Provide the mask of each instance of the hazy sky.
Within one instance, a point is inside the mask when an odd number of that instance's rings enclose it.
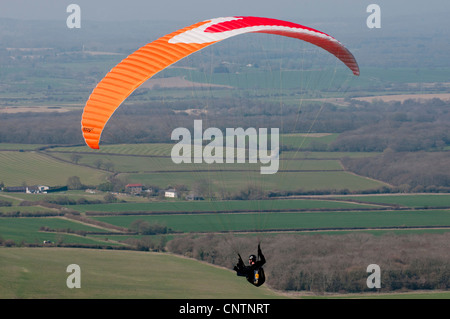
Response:
[[[83,22],[93,21],[104,22],[106,27],[111,27],[111,22],[136,21],[145,21],[144,25],[155,27],[154,22],[174,21],[171,29],[148,30],[148,34],[154,37],[194,23],[212,18],[241,15],[260,16],[292,21],[327,32],[344,41],[357,34],[359,38],[372,36],[379,37],[393,36],[422,37],[431,34],[446,37],[450,34],[450,1],[446,0],[219,0],[62,0],[0,0],[0,18],[9,18],[23,20],[52,20],[60,24],[60,30],[67,31],[66,21],[70,14],[66,10],[70,4],[78,4],[81,9],[81,32],[71,32],[68,36],[85,36],[87,32],[94,35],[98,30]],[[366,22],[369,15],[366,8],[371,4],[378,4],[381,9],[381,29],[368,29]]]
[[[174,20],[195,21],[222,16],[239,15],[247,15],[262,16],[286,19],[295,18],[312,21],[318,18],[332,18],[359,17],[365,20],[367,16],[366,9],[369,4],[374,3],[379,5],[382,9],[382,16],[388,19],[411,15],[431,17],[435,14],[450,14],[450,2],[446,0],[296,0],[223,0],[219,1],[213,0],[0,0],[0,17],[23,19],[44,20],[48,19],[57,20],[63,20],[67,18],[66,8],[70,3],[78,4],[82,11],[82,19],[93,20]]]

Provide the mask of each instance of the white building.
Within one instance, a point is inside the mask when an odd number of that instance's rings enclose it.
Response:
[[[48,186],[40,185],[35,185],[37,186],[32,186],[26,187],[25,192],[28,193],[47,193],[47,190],[49,190],[49,188]]]
[[[165,197],[173,198],[177,198],[178,196],[178,194],[176,190],[174,189],[168,189],[170,190],[166,190],[165,193]]]

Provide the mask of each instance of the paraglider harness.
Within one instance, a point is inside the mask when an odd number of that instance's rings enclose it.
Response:
[[[258,258],[254,255],[250,255],[249,260],[253,262],[249,266],[245,266],[240,254],[238,254],[239,258],[238,262],[234,269],[237,273],[237,276],[245,276],[248,282],[258,287],[262,285],[265,281],[265,275],[264,270],[262,267],[266,262],[265,258],[260,249],[260,245],[258,245]]]

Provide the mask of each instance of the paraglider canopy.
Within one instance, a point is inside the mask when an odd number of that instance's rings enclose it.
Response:
[[[174,63],[193,53],[210,45],[231,37],[246,33],[263,33],[274,34],[299,39],[313,44],[331,53],[344,63],[355,75],[359,75],[359,67],[352,53],[333,37],[320,31],[298,24],[286,21],[268,18],[246,16],[248,17],[229,17],[217,18],[197,23],[162,37],[142,47],[127,57],[116,66],[100,81],[91,94],[84,108],[81,123],[83,136],[87,145],[94,149],[98,149],[101,134],[107,122],[114,112],[127,97],[143,83],[157,73]]]

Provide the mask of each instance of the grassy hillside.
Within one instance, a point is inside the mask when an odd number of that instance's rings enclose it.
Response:
[[[46,249],[12,248],[10,249],[0,249],[0,298],[55,298],[59,299],[72,298],[165,298],[169,299],[176,298],[240,299],[245,298],[276,298],[280,297],[266,287],[255,288],[229,270],[219,268],[189,259],[163,254],[128,251],[87,250],[81,249]],[[81,269],[81,289],[67,289],[66,281],[69,274],[66,270],[69,264],[78,264]]]
[[[278,299],[287,297],[273,291],[267,286],[255,288],[229,270],[213,266],[194,260],[166,254],[122,251],[51,248],[1,248],[0,253],[0,299],[107,299],[244,299]],[[288,298],[338,298],[413,299],[450,299],[449,292],[437,291],[433,292],[421,291],[417,292],[386,294],[354,294],[321,296],[306,293],[290,294]],[[81,288],[69,289],[65,283],[70,273],[65,271],[70,264],[78,264],[81,269]]]

